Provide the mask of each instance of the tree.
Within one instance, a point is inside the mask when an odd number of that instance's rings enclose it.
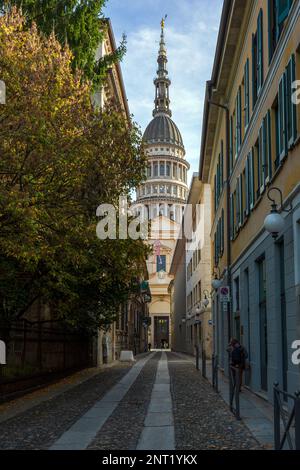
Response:
[[[84,71],[85,76],[93,82],[94,86],[99,86],[105,75],[108,67],[113,63],[121,60],[126,52],[126,40],[124,35],[122,42],[115,52],[97,61],[96,60],[96,51],[103,39],[107,25],[102,12],[106,0],[0,0],[0,7],[3,12],[10,12],[12,5],[21,8],[26,18],[26,25],[30,28],[34,22],[40,31],[48,37],[54,32],[57,39],[62,46],[68,44],[73,54],[72,63],[73,70],[78,68]]]
[[[71,67],[73,56],[68,46],[62,47],[53,34],[48,38],[40,35],[34,23],[29,30],[25,27],[24,19],[15,9],[7,15],[0,17],[0,75],[7,88],[7,104],[0,109],[0,318],[7,321],[22,317],[36,300],[51,304],[56,317],[75,327],[93,330],[112,321],[120,303],[129,296],[134,281],[140,274],[147,252],[142,241],[125,240],[119,241],[101,241],[96,236],[96,209],[100,203],[111,203],[117,206],[119,195],[127,194],[142,181],[146,162],[139,129],[134,123],[128,124],[119,113],[94,109],[91,103],[91,85],[78,69],[74,74]]]

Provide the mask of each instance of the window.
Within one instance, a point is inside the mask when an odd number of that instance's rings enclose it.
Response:
[[[160,165],[160,176],[165,176],[165,165],[166,164],[162,163]]]
[[[277,150],[276,167],[278,167],[287,154],[289,149],[293,146],[297,138],[297,109],[292,100],[293,88],[293,83],[296,77],[295,66],[295,55],[293,54],[279,84],[278,99],[274,106],[276,119],[276,134]]]
[[[173,164],[173,178],[177,178],[177,165],[175,164]]]
[[[170,177],[171,175],[171,170],[170,165],[171,164],[167,163],[166,168],[166,176]]]
[[[249,84],[249,59],[247,59],[244,70],[244,124],[245,132],[247,129],[249,124],[250,116],[250,105]]]
[[[154,167],[154,176],[157,177],[158,175],[158,164],[155,164]]]
[[[294,0],[268,0],[268,12],[269,34],[269,39],[268,37],[269,45],[269,64],[271,61],[273,56],[278,42],[280,37],[286,20],[288,16]]]
[[[151,178],[152,174],[152,172],[151,165],[148,165],[147,170],[147,174],[148,178]]]
[[[157,271],[158,273],[162,271],[166,272],[166,255],[159,255],[161,256],[157,256]]]

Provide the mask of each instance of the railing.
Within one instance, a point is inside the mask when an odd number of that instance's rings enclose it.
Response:
[[[286,441],[290,450],[300,450],[300,392],[298,392],[293,395],[279,389],[279,384],[275,382],[274,387],[274,440],[275,450],[283,450]],[[289,399],[291,400],[293,404],[290,413],[285,409],[283,403],[282,398]],[[283,425],[283,436],[281,432],[281,425]]]
[[[218,386],[218,373],[219,369],[218,360],[218,356],[216,355],[212,355],[212,385],[215,390],[218,394],[219,391]]]
[[[240,420],[240,397],[241,375],[241,370],[239,366],[234,366],[230,365],[229,368],[229,381],[230,403],[230,409],[231,411],[235,416],[237,420]]]

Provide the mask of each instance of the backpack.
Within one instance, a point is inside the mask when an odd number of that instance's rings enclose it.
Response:
[[[239,347],[233,347],[231,354],[231,359],[232,363],[234,366],[239,365],[241,365],[245,363],[245,354],[242,346],[237,346]]]

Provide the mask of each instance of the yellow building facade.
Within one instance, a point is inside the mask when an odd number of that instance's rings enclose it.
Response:
[[[237,337],[249,352],[249,369],[245,378],[247,386],[271,400],[273,383],[278,381],[283,390],[294,392],[300,383],[299,367],[292,363],[292,345],[300,336],[299,294],[300,208],[300,107],[297,101],[297,80],[300,80],[300,1],[261,0],[233,1],[225,0],[212,76],[207,84],[200,164],[200,179],[212,187],[212,220],[211,243],[213,264],[221,285],[230,287],[230,302],[223,301],[220,288],[215,291],[213,304],[216,335],[215,348],[221,367],[226,369],[228,362],[226,347],[230,337]],[[272,200],[283,219],[279,232],[271,233],[265,227],[264,223],[271,210]]]

